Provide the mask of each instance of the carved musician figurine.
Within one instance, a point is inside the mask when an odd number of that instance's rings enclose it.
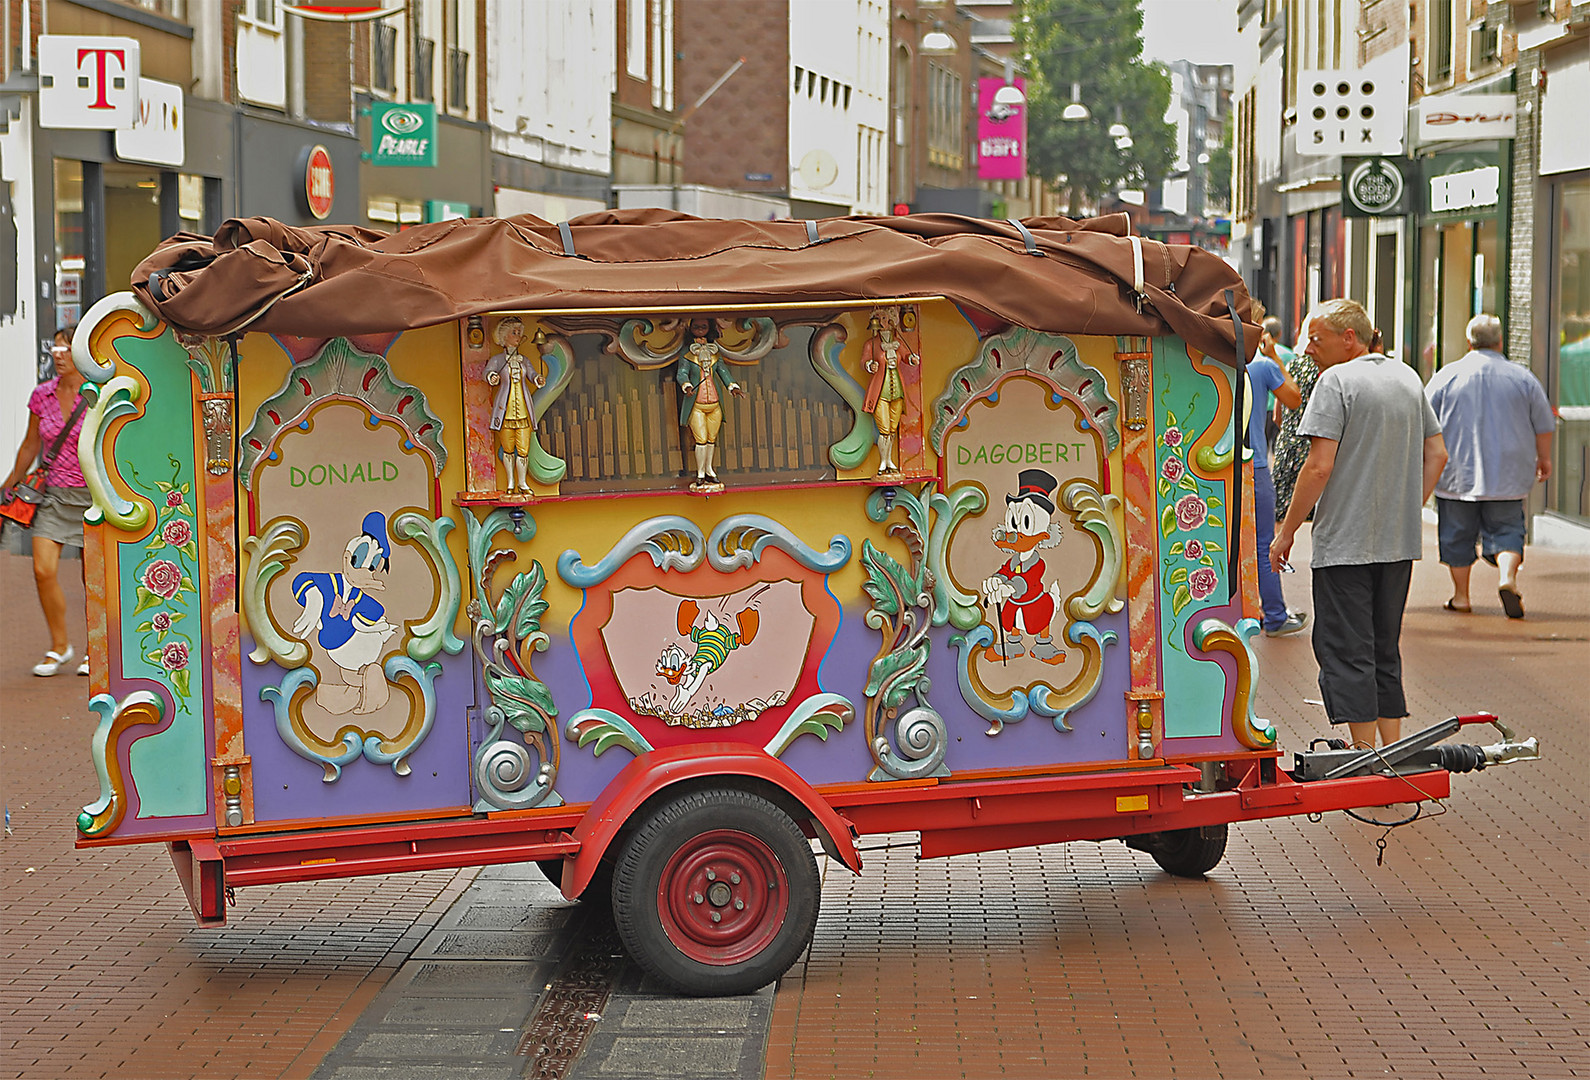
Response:
[[[877,443],[880,455],[879,476],[899,475],[901,470],[897,460],[900,420],[906,409],[908,387],[913,391],[920,378],[920,357],[899,334],[899,308],[886,308],[881,315],[874,314],[868,324],[872,335],[863,346],[862,356],[865,369],[871,376],[864,404],[865,411],[872,415],[877,429]]]
[[[533,405],[534,390],[545,385],[545,375],[518,351],[525,335],[523,321],[514,315],[500,320],[493,331],[493,341],[505,349],[489,359],[485,369],[486,382],[496,388],[489,427],[497,433],[499,452],[507,478],[506,492],[529,494],[528,470],[531,442],[535,437],[536,422]],[[538,329],[533,342],[540,348],[546,341],[544,333]]]
[[[723,371],[723,354],[718,344],[719,330],[716,320],[700,317],[691,320],[684,345],[679,354],[675,373],[681,393],[680,423],[689,429],[694,440],[696,479],[690,486],[691,491],[719,491],[723,488],[715,471],[713,459],[723,418],[722,403],[725,395],[744,396],[744,390]]]

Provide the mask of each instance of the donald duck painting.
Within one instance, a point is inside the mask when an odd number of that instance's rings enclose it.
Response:
[[[310,630],[316,633],[315,641],[340,672],[340,682],[324,676],[315,692],[315,702],[329,714],[370,714],[383,708],[391,692],[380,663],[387,643],[399,628],[387,621],[384,606],[372,594],[385,590],[390,554],[385,514],[370,511],[363,519],[362,532],[349,540],[344,550],[342,573],[307,572],[298,575],[293,582],[293,595],[304,609],[292,628],[294,635],[307,641]]]

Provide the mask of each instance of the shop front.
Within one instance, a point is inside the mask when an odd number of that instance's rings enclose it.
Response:
[[[490,131],[489,126],[439,114],[434,105],[426,103],[387,103],[362,100],[358,127],[364,153],[359,166],[362,224],[391,233],[422,222],[481,215],[492,206]]]
[[[254,113],[240,113],[237,117],[240,167],[238,213],[243,216],[269,216],[294,225],[353,224],[361,223],[360,144],[356,137],[329,127]]]
[[[1420,376],[1426,380],[1440,367],[1456,360],[1468,351],[1465,332],[1469,319],[1483,312],[1507,319],[1508,216],[1504,208],[1510,205],[1509,174],[1503,163],[1510,160],[1511,139],[1438,153],[1422,159],[1424,203],[1416,238],[1417,294],[1414,327]]]

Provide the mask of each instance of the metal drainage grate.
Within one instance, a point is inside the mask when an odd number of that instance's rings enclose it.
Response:
[[[615,980],[627,963],[617,931],[609,921],[599,916],[587,922],[578,951],[556,972],[515,1053],[534,1058],[526,1075],[531,1080],[561,1080],[570,1072],[607,1004]]]

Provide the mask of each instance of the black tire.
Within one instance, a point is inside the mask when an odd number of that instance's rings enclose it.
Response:
[[[729,788],[691,792],[663,805],[626,838],[616,859],[612,893],[615,924],[630,955],[649,973],[678,990],[700,997],[750,993],[780,977],[810,944],[818,913],[821,883],[809,842],[788,815],[763,797]]]
[[[1156,863],[1166,872],[1179,877],[1201,878],[1222,861],[1228,841],[1228,825],[1214,826],[1167,831],[1159,835],[1159,841],[1150,852]]]

